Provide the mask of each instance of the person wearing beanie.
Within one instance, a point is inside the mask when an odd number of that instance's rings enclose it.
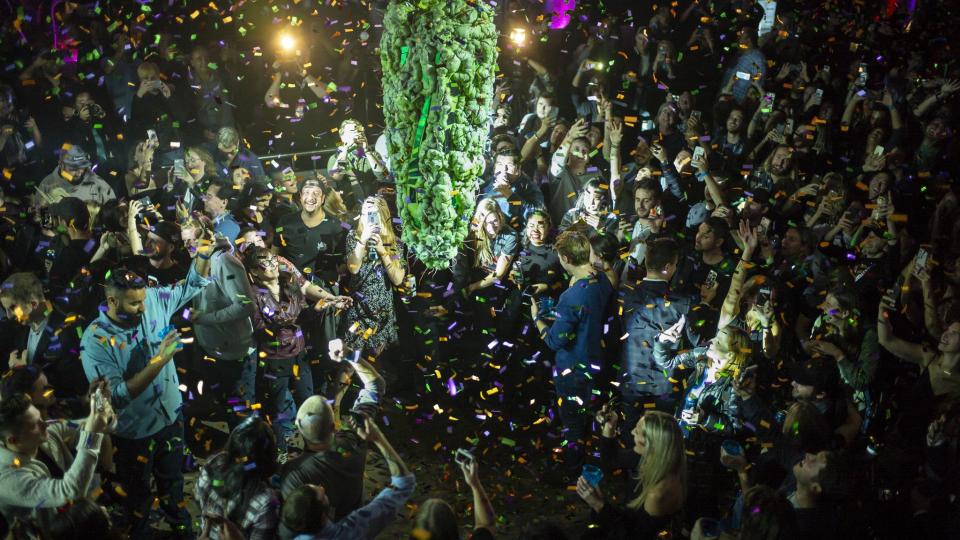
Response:
[[[116,195],[112,187],[94,172],[92,163],[89,156],[80,146],[65,144],[57,168],[44,178],[38,187],[42,195],[49,195],[55,188],[63,188],[69,196],[78,198],[86,203],[90,202],[102,206],[105,202],[115,199]]]

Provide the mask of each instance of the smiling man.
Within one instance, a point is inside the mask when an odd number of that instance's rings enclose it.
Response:
[[[176,533],[185,538],[192,538],[190,516],[182,504],[184,483],[181,468],[183,462],[184,432],[181,410],[183,401],[179,388],[180,381],[172,357],[182,347],[179,332],[168,325],[173,315],[179,312],[210,283],[202,275],[208,274],[211,246],[205,246],[191,267],[187,280],[170,287],[148,287],[140,276],[123,268],[113,269],[105,278],[106,307],[84,333],[81,342],[81,360],[88,379],[106,378],[118,416],[115,443],[117,450],[117,477],[123,480],[123,487],[127,494],[123,501],[131,526],[131,538],[150,538],[151,475],[155,477],[161,505],[172,520]]]

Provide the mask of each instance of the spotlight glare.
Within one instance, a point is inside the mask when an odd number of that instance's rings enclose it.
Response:
[[[511,41],[518,47],[522,47],[526,41],[526,30],[523,28],[516,28],[511,32],[510,37]]]

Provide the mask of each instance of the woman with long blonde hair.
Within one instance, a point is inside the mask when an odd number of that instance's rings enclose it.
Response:
[[[469,302],[473,305],[475,318],[474,325],[477,329],[497,329],[497,335],[506,335],[509,317],[491,312],[491,306],[504,306],[508,293],[508,287],[498,287],[497,283],[506,281],[519,246],[518,234],[511,228],[495,199],[485,198],[478,201],[467,240],[467,285],[464,291]]]
[[[648,411],[637,423],[631,433],[634,441],[632,451],[640,460],[633,478],[638,481],[633,496],[624,508],[619,508],[605,502],[599,487],[591,485],[583,475],[577,480],[577,492],[591,508],[602,538],[657,538],[662,531],[670,530],[673,516],[682,509],[686,498],[687,482],[687,467],[684,437],[675,417],[660,411]],[[606,405],[596,419],[603,427],[603,442],[601,449],[603,463],[622,461],[609,454],[617,452],[616,433],[619,415]]]
[[[345,292],[353,298],[354,302],[342,319],[345,332],[341,332],[347,345],[354,350],[363,350],[377,354],[396,342],[398,329],[392,288],[404,286],[407,274],[404,250],[393,228],[390,210],[385,199],[379,196],[371,196],[363,200],[355,231],[347,236],[347,265],[349,273]]]

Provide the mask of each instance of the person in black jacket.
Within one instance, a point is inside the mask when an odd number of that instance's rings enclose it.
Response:
[[[159,143],[159,148],[165,150],[157,155],[157,165],[168,166],[181,156],[180,144],[182,139],[178,126],[187,125],[188,118],[179,98],[175,95],[173,87],[165,81],[158,66],[152,62],[144,62],[136,69],[140,82],[131,107],[129,123],[133,129],[134,140],[144,137],[149,129],[156,132]]]
[[[621,286],[624,332],[629,337],[624,341],[623,358],[620,376],[624,410],[628,425],[633,425],[638,421],[646,403],[653,403],[660,409],[672,414],[676,405],[676,397],[671,395],[673,386],[664,373],[664,367],[657,363],[654,354],[653,344],[661,333],[678,323],[696,303],[696,296],[670,289],[669,283],[677,269],[679,247],[672,239],[660,239],[648,242],[647,252],[644,263],[648,275],[638,283],[623,282]]]
[[[81,317],[64,313],[54,307],[44,294],[42,284],[35,274],[30,272],[19,272],[11,275],[4,281],[0,290],[0,300],[8,318],[18,323],[12,342],[13,350],[8,352],[9,368],[24,365],[36,365],[43,369],[58,396],[70,404],[81,405],[87,390],[87,381],[79,360],[80,348],[80,339],[77,329],[83,327]]]

